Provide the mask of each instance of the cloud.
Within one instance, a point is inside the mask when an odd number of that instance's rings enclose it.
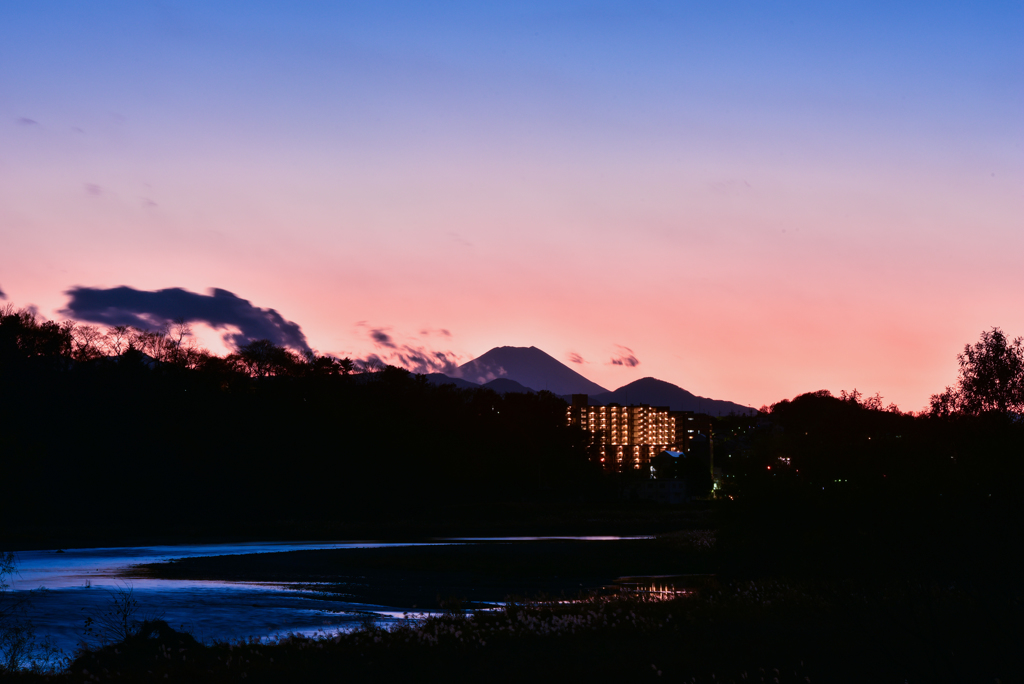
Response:
[[[630,348],[620,345],[615,345],[616,349],[616,353],[609,362],[609,365],[616,365],[633,368],[641,363],[636,357]]]
[[[477,375],[471,380],[479,384],[484,384],[493,380],[506,376],[508,372],[501,366],[489,366],[484,369],[486,372]]]
[[[84,186],[86,192],[93,196],[98,196],[102,194],[103,190],[99,185],[92,183],[86,183]]]
[[[16,124],[24,126],[30,126],[39,125],[37,121],[30,118],[24,117],[20,117],[16,119]]]
[[[0,289],[0,300],[6,300],[7,298],[6,294],[4,293],[2,289]]]
[[[370,330],[370,336],[374,341],[377,344],[383,347],[394,349],[396,346],[391,337],[382,328],[374,328]]]
[[[379,349],[378,353],[373,353],[357,360],[363,365],[391,365],[401,367],[418,374],[441,373],[450,374],[458,367],[461,356],[454,352],[437,350],[421,345],[397,342],[386,327],[372,327],[363,322],[358,322],[357,327],[367,327],[370,338]],[[450,336],[445,329],[444,334]]]
[[[460,234],[454,231],[448,231],[446,234],[448,238],[463,246],[470,247],[474,247],[473,243],[466,239]]]
[[[708,187],[713,194],[724,195],[738,195],[748,193],[752,191],[752,187],[748,181],[740,179],[725,179],[709,183]]]
[[[440,329],[424,328],[418,333],[422,336],[429,336],[435,334],[450,338],[452,336],[450,331],[446,329]]]
[[[576,364],[582,364],[587,363],[580,354],[574,352],[570,352],[568,356],[569,361]]]
[[[377,354],[370,354],[363,358],[356,360],[363,365],[391,365],[401,367],[417,374],[425,374],[438,373],[451,374],[459,365],[459,356],[453,352],[431,350],[421,347],[417,348],[410,345],[402,345],[392,352]]]
[[[236,348],[256,339],[266,339],[276,344],[304,352],[311,350],[299,325],[283,318],[276,310],[260,308],[226,290],[212,288],[207,296],[179,288],[171,288],[153,291],[144,291],[122,286],[108,289],[81,287],[75,287],[65,292],[71,298],[61,313],[75,319],[108,325],[128,325],[144,329],[159,328],[181,318],[189,322],[202,322],[216,329],[233,328],[239,332],[225,332],[223,338],[226,343]]]

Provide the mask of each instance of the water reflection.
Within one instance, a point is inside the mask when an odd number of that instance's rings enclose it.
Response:
[[[445,541],[451,542],[505,542],[528,541],[600,541],[633,540],[653,539],[655,537],[649,536],[544,536],[492,537],[460,537],[450,538]]]
[[[27,551],[16,553],[18,573],[9,584],[16,593],[33,590],[27,611],[39,637],[49,637],[68,654],[79,645],[86,617],[98,615],[110,605],[111,593],[125,586],[120,577],[133,565],[161,562],[180,558],[321,549],[394,547],[493,542],[539,541],[543,539],[609,541],[642,537],[483,537],[434,540],[427,542],[389,542],[367,541],[347,542],[249,543]],[[374,613],[378,624],[385,625],[399,620],[422,617],[422,611],[404,610],[402,606],[385,606],[329,600],[313,592],[297,591],[278,584],[182,580],[140,579],[129,581],[139,605],[137,618],[160,618],[176,629],[188,629],[200,640],[232,640],[288,633],[311,634],[353,629],[365,621],[367,612]]]
[[[176,629],[190,631],[199,639],[238,639],[290,632],[312,633],[318,630],[336,631],[360,620],[357,610],[372,610],[379,607],[339,603],[277,588],[237,585],[200,586],[189,587],[133,589],[139,604],[137,617],[141,619],[154,617],[163,619]],[[57,646],[69,652],[77,646],[81,638],[85,618],[102,613],[110,605],[110,593],[101,589],[80,589],[46,590],[33,595],[28,614],[39,636],[52,636]]]
[[[367,541],[330,543],[316,542],[281,543],[274,542],[256,543],[152,546],[32,551],[16,552],[18,573],[10,584],[15,591],[41,588],[54,589],[85,586],[88,582],[95,588],[116,586],[116,578],[133,565],[162,562],[174,559],[210,556],[279,552],[301,550],[431,545],[450,542],[445,541],[406,543]],[[133,580],[133,585],[138,588],[155,585],[171,589],[170,580],[140,580]],[[185,582],[188,587],[195,583]]]

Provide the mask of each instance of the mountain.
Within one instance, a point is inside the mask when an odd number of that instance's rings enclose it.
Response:
[[[536,347],[498,347],[459,367],[449,375],[473,382],[484,384],[498,378],[507,378],[535,390],[548,390],[556,394],[567,395],[576,393],[595,394],[609,393],[606,389],[587,379]]]
[[[614,402],[622,405],[637,404],[646,404],[654,406],[668,406],[671,410],[682,411],[693,411],[714,416],[727,415],[732,412],[744,414],[754,413],[755,410],[747,406],[724,400],[716,400],[697,396],[673,384],[653,378],[647,377],[632,382],[614,391],[589,396],[590,405],[606,405]]]
[[[571,402],[571,394],[587,394],[591,405],[623,404],[646,404],[654,406],[667,406],[672,410],[698,412],[714,416],[735,413],[749,414],[756,412],[752,408],[733,402],[697,396],[673,384],[650,377],[640,379],[611,392],[593,383],[544,352],[534,347],[498,347],[461,366],[449,375],[436,373],[426,376],[434,385],[450,383],[463,388],[485,386],[501,394],[512,392],[528,392],[547,389]]]
[[[434,385],[440,385],[451,384],[461,389],[471,389],[486,388],[494,391],[501,395],[509,393],[536,393],[534,390],[508,378],[497,378],[481,385],[459,378],[450,377],[440,373],[432,373],[425,376],[428,382]]]
[[[440,373],[430,373],[425,376],[428,382],[434,385],[439,385],[452,384],[461,389],[474,389],[480,386],[478,383],[467,381],[459,378],[453,377]]]
[[[495,379],[483,384],[482,387],[490,389],[502,395],[509,393],[534,393],[534,390],[519,383],[511,379],[502,377]]]

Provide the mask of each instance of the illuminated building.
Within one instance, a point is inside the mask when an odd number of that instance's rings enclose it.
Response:
[[[590,406],[587,394],[573,394],[571,406],[567,410],[568,424],[583,427],[591,434],[594,455],[606,470],[640,469],[647,464],[660,452],[673,447],[676,443],[676,419],[671,415],[668,407],[654,407],[646,405],[622,406],[614,403],[607,406]]]

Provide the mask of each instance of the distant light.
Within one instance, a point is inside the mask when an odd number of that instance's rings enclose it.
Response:
[[[770,470],[771,470],[771,466],[767,466],[767,469]]]

